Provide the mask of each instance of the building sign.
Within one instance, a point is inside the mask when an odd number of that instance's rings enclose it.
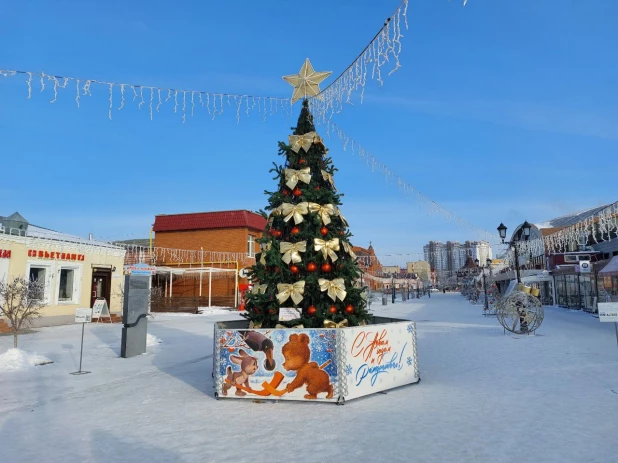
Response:
[[[84,261],[86,257],[82,254],[78,254],[61,252],[52,252],[48,251],[36,250],[30,249],[32,250],[28,250],[28,257],[33,257],[47,259],[54,259],[76,261]]]
[[[137,264],[133,265],[124,265],[124,273],[128,275],[140,276],[138,275],[147,276],[154,275],[156,272],[156,267],[150,266],[146,264]]]
[[[11,258],[11,250],[1,250],[0,248],[0,258]]]
[[[590,273],[591,269],[591,265],[590,261],[579,261],[579,273]]]

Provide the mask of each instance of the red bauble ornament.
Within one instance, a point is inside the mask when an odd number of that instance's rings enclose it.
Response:
[[[332,314],[333,314],[337,313],[337,307],[333,305],[329,308],[329,312]]]
[[[291,265],[290,267],[290,271],[294,274],[298,273],[299,271],[299,270],[298,266],[294,265]]]
[[[282,236],[282,232],[280,230],[272,229],[271,230],[271,234],[272,236],[277,238]]]
[[[318,186],[316,186],[315,189],[316,191],[320,191],[320,187]]]
[[[311,262],[307,264],[307,271],[312,272],[318,271],[317,270],[317,265],[315,263]]]
[[[282,192],[283,195],[286,196],[290,193],[288,191],[287,189],[283,189]]]
[[[326,236],[329,232],[328,228],[324,226],[322,228],[321,226],[320,232],[322,236]]]
[[[297,187],[293,190],[293,194],[295,197],[299,197],[302,193],[302,191]]]
[[[299,165],[300,163],[301,165],[306,163],[306,160],[301,158],[299,161]]]
[[[330,263],[326,262],[327,263],[322,264],[321,269],[322,271],[327,273],[331,271],[332,269],[332,267]]]
[[[345,307],[345,312],[349,314],[355,313],[354,312],[354,307],[350,304]]]
[[[340,235],[344,235],[345,233],[345,231],[340,231],[339,233]]]
[[[312,305],[308,307],[307,311],[309,315],[314,316],[317,312],[317,308],[314,306]]]
[[[280,269],[276,266],[273,268],[273,272],[275,273],[279,273]]]
[[[300,228],[298,227],[293,227],[291,230],[291,234],[294,235],[298,234],[299,232],[300,234]]]
[[[270,308],[269,310],[269,314],[274,315],[277,313],[277,309],[273,308]]]

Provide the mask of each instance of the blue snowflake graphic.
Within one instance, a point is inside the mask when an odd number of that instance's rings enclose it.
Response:
[[[345,371],[347,375],[351,375],[353,372],[353,368],[351,364],[349,364],[345,367]]]
[[[413,362],[413,361],[412,357],[407,357],[407,364],[408,366],[412,366]]]
[[[283,331],[280,330],[276,332],[274,338],[277,343],[281,343],[284,341],[285,335]]]
[[[408,324],[407,328],[407,332],[411,334],[413,331],[414,330],[413,325],[411,322],[410,324]]]

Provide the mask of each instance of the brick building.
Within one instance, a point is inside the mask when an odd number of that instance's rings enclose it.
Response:
[[[212,268],[234,270],[255,264],[254,255],[260,249],[256,239],[261,237],[267,221],[259,214],[245,210],[159,215],[155,216],[153,231],[155,232],[154,247],[181,250],[206,251],[206,256],[218,254],[216,261],[208,261],[197,252],[188,253],[189,261],[157,262],[157,267],[172,267],[176,273],[156,275],[154,284],[163,290],[170,309],[185,305],[203,306],[208,305],[207,294],[211,293],[213,305],[234,306],[236,285],[247,282],[242,279],[236,279],[236,272],[216,272],[211,275],[199,269]],[[212,282],[212,289],[208,282]]]
[[[372,278],[381,274],[382,267],[376,255],[373,247],[370,242],[369,248],[365,248],[358,246],[353,246],[353,251],[358,257],[358,264],[365,277],[363,279],[363,284],[368,286],[374,291],[382,286],[377,280]]]

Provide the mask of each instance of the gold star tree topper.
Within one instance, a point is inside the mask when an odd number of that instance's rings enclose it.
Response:
[[[320,93],[319,84],[333,72],[315,72],[308,58],[307,57],[298,74],[283,76],[283,79],[289,83],[295,88],[292,97],[292,104],[293,104],[300,99],[309,96],[315,96]]]

